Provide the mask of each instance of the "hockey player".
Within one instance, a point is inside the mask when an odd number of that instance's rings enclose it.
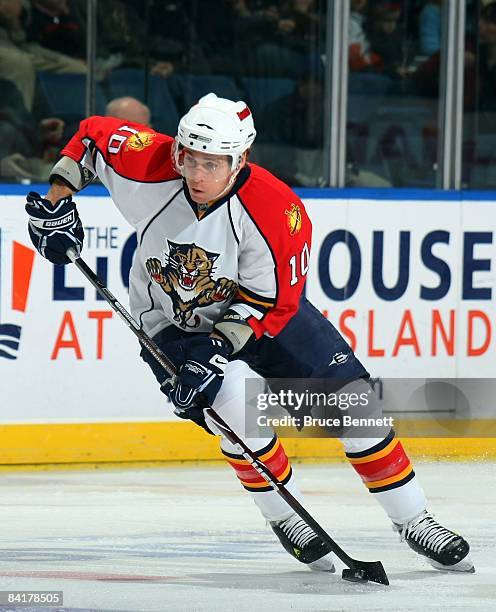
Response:
[[[84,235],[72,195],[85,187],[96,175],[108,189],[114,203],[137,232],[137,249],[130,276],[130,301],[132,313],[141,326],[181,368],[175,385],[145,350],[141,352],[180,417],[192,420],[210,432],[217,433],[215,426],[205,415],[199,400],[206,400],[240,436],[244,430],[245,379],[249,377],[340,380],[367,385],[368,373],[335,328],[302,295],[311,244],[311,225],[304,206],[295,193],[269,172],[246,160],[256,134],[251,113],[245,102],[222,99],[211,93],[200,99],[180,121],[176,138],[154,132],[151,128],[109,117],[91,117],[83,121],[52,170],[49,193],[44,198],[33,192],[26,197],[30,236],[40,253],[55,264],[70,263],[65,253],[69,246],[81,251]],[[440,525],[426,509],[427,503],[410,461],[391,429],[377,438],[341,438],[347,458],[407,544],[441,570],[473,571],[467,540]],[[327,545],[305,524],[225,438],[221,438],[221,451],[289,554],[313,569],[335,570]],[[266,438],[248,438],[244,440],[296,498],[302,500],[293,470],[277,435]]]

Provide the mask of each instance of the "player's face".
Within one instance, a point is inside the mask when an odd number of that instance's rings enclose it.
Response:
[[[186,181],[192,199],[197,203],[206,203],[214,200],[220,196],[227,187],[232,176],[231,165],[231,159],[229,156],[209,154],[187,149],[185,149],[180,153],[181,172]]]

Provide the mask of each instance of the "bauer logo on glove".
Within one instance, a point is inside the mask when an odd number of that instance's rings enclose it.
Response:
[[[74,212],[72,211],[67,215],[59,219],[54,220],[38,221],[33,221],[33,225],[34,225],[40,229],[64,229],[70,227],[74,224],[75,218]]]
[[[83,246],[84,238],[84,231],[75,204],[70,196],[62,198],[54,204],[47,199],[43,198],[36,192],[29,192],[25,209],[29,216],[28,229],[32,243],[41,255],[56,265],[64,265],[71,262],[66,253],[69,248],[73,249],[79,257]]]

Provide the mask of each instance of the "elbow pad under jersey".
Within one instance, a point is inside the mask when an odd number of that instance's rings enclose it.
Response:
[[[51,185],[55,179],[59,179],[70,188],[75,191],[79,191],[88,185],[95,177],[93,173],[86,167],[67,156],[63,156],[54,166],[50,174],[49,181]]]

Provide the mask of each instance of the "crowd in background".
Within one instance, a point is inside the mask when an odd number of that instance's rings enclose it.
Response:
[[[184,0],[175,2],[164,0],[97,0],[97,84],[105,102],[113,102],[112,75],[138,70],[166,83],[178,115],[185,112],[187,104],[181,79],[188,75],[221,75],[229,80],[243,98],[251,100],[250,82],[267,83],[268,90],[281,89],[256,108],[255,118],[259,134],[254,156],[293,184],[320,184],[323,173],[324,124],[332,109],[325,107],[324,85],[326,64],[326,0]],[[409,149],[419,143],[424,174],[418,173],[419,181],[429,181],[435,169],[443,0],[350,0],[348,157],[350,184],[395,185],[410,181],[400,167],[412,168]],[[61,83],[83,82],[86,74],[87,0],[0,0],[0,177],[44,180],[61,147],[82,117],[79,109],[63,108],[59,116],[53,114],[47,75],[58,75]],[[496,89],[493,85],[496,66],[496,1],[467,0],[467,23],[465,63],[465,110],[481,114],[496,111]],[[117,104],[109,105],[106,112],[113,114]],[[142,103],[148,102],[144,91],[140,97]]]

